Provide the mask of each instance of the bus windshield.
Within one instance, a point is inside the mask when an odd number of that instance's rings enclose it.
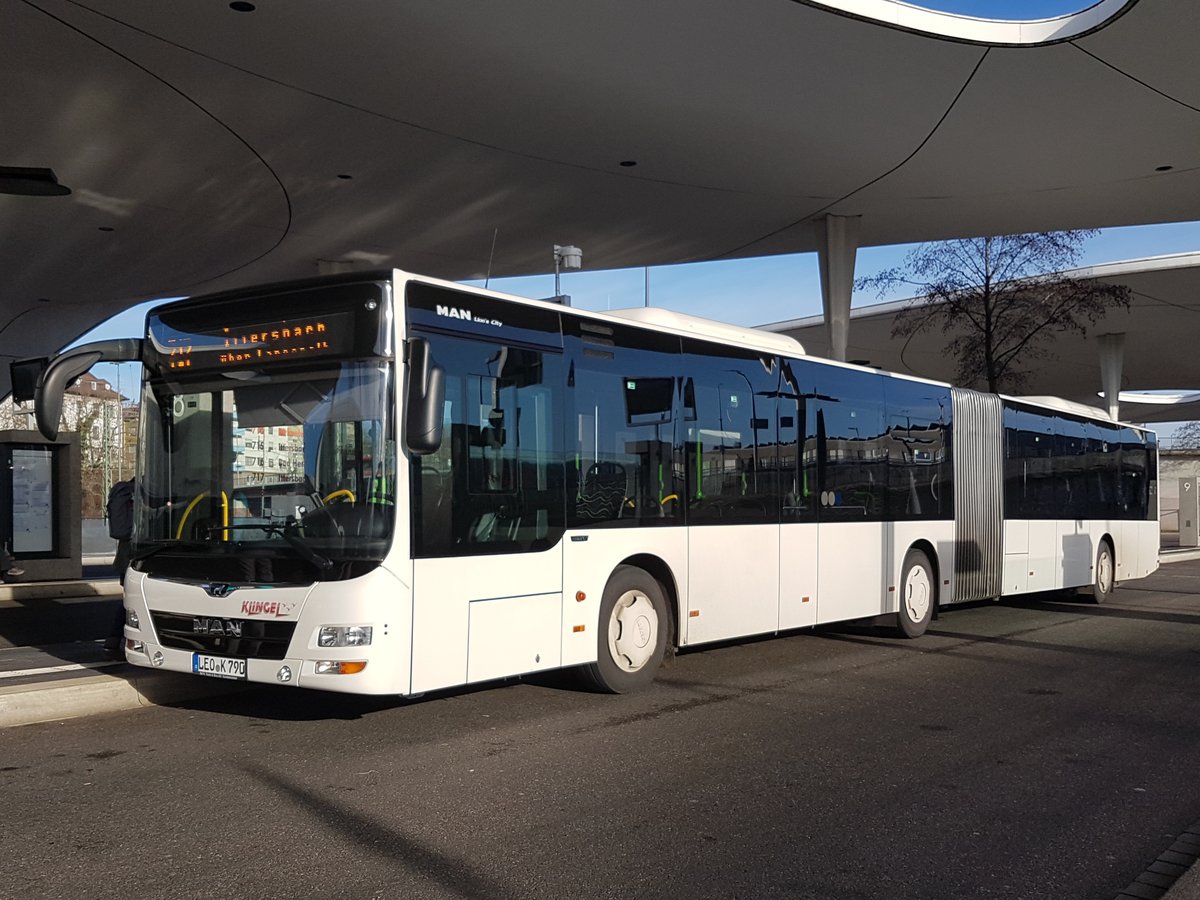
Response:
[[[148,372],[143,388],[140,472],[135,494],[134,567],[153,574],[232,583],[293,583],[354,577],[384,558],[393,531],[395,455],[392,415],[392,364],[385,359],[332,361],[302,366],[208,373],[206,377],[174,378],[172,372]]]

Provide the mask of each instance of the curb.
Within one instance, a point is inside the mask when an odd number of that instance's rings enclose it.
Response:
[[[227,684],[186,674],[155,671],[140,672],[133,667],[119,675],[101,674],[67,680],[49,687],[45,682],[14,686],[0,690],[0,729],[160,705],[169,705],[247,690],[250,686]]]
[[[123,597],[123,587],[115,578],[110,580],[96,580],[92,581],[76,580],[33,582],[19,582],[0,584],[0,601],[23,601],[89,598]]]
[[[1177,836],[1170,848],[1162,853],[1135,881],[1117,895],[1116,900],[1162,900],[1173,897],[1181,899],[1197,897],[1200,886],[1200,870],[1193,865],[1200,854],[1200,822],[1195,822]]]
[[[1200,548],[1179,548],[1181,549],[1160,550],[1159,557],[1160,564],[1167,563],[1200,559]]]

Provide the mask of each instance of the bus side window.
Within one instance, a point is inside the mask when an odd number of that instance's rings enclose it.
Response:
[[[546,351],[512,347],[481,340],[432,335],[428,339],[435,361],[445,374],[442,444],[435,453],[413,459],[414,548],[418,556],[447,556],[497,552],[522,552],[542,548],[558,539],[563,522],[561,426],[561,395],[556,386],[563,376],[561,355]]]

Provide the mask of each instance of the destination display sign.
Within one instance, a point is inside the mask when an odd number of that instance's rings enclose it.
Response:
[[[249,372],[302,365],[309,360],[321,367],[336,359],[393,358],[393,331],[389,283],[370,280],[362,282],[298,284],[237,291],[178,301],[149,311],[143,360],[151,370],[166,376],[186,379],[191,376],[206,377],[218,372]]]
[[[303,316],[251,324],[226,325],[215,321],[210,329],[181,331],[160,320],[150,321],[149,336],[166,370],[213,369],[269,366],[273,363],[331,355],[345,355],[354,345],[354,323],[350,312],[334,312],[321,315]]]

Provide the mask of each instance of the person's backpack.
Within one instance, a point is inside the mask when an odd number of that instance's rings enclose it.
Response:
[[[106,512],[108,519],[108,532],[110,537],[120,540],[127,540],[131,538],[133,526],[133,506],[134,486],[132,481],[121,481],[114,484],[110,490],[106,505]]]

